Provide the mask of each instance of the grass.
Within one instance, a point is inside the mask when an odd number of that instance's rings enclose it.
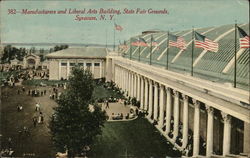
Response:
[[[13,71],[5,72],[0,72],[0,80],[2,80],[7,78],[11,76],[11,75],[16,76],[18,72],[17,70]]]
[[[50,80],[38,79],[35,79],[31,80],[26,80],[21,83],[24,85],[35,86],[40,85],[41,81],[44,85],[45,84],[49,86],[52,86],[56,84],[61,84],[66,82],[68,81],[54,80]]]
[[[143,158],[157,157],[158,158],[165,158],[166,156],[175,157],[179,157],[181,156],[180,152],[172,150],[173,146],[169,143],[166,140],[146,119],[142,118],[135,119],[137,120],[126,122],[107,122],[103,130],[103,134],[97,138],[97,140],[93,146],[91,152],[89,153],[91,158],[115,158],[124,157],[126,150],[130,157]]]
[[[114,91],[109,89],[105,89],[104,87],[100,85],[96,85],[94,91],[93,96],[94,94],[94,98],[101,99],[103,99],[111,97],[117,98],[121,98],[121,95]]]

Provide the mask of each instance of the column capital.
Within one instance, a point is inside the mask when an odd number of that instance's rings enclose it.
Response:
[[[153,81],[150,79],[148,79],[148,83],[151,85],[153,85]]]
[[[166,92],[170,92],[171,88],[169,87],[164,88],[166,89]]]
[[[179,96],[179,92],[177,90],[173,90],[173,92],[175,96]]]
[[[206,109],[208,114],[213,114],[214,112],[214,108],[208,105],[205,105]]]
[[[157,87],[158,87],[158,83],[154,81],[154,86]]]
[[[188,96],[184,94],[181,94],[183,98],[184,101],[187,101],[188,100]]]
[[[160,84],[160,88],[163,89],[164,89],[165,85]]]
[[[224,122],[231,122],[231,118],[233,118],[228,114],[226,113],[221,111],[222,119],[223,117]]]
[[[198,100],[194,99],[192,99],[193,104],[195,108],[199,108],[200,106],[200,102]]]

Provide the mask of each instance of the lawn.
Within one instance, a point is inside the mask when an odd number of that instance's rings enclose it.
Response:
[[[133,121],[125,122],[107,122],[103,130],[103,134],[97,138],[96,142],[92,147],[90,154],[89,152],[91,158],[115,158],[124,157],[126,150],[130,157],[139,158],[152,158],[150,157],[159,158],[164,158],[167,156],[175,157],[179,157],[182,155],[178,151],[174,151],[172,145],[166,141],[166,140],[145,118],[140,118]]]

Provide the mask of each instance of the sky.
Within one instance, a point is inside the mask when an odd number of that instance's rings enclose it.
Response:
[[[95,0],[89,1],[85,0],[41,1],[37,0],[23,1],[1,1],[1,10],[0,14],[1,22],[1,44],[16,43],[54,43],[99,44],[107,44],[112,45],[114,42],[114,22],[122,27],[123,31],[115,31],[115,42],[117,45],[120,41],[127,40],[133,36],[139,35],[142,31],[151,30],[176,31],[190,29],[194,26],[196,28],[216,26],[230,24],[234,24],[236,19],[238,23],[249,23],[249,4],[248,0],[162,0],[108,0]],[[48,10],[57,11],[66,9],[68,13],[69,9],[86,10],[95,9],[99,12],[99,8],[120,10],[121,14],[105,14],[106,18],[113,15],[113,20],[99,20],[101,14],[78,14],[82,17],[96,17],[98,20],[85,20],[79,21],[75,20],[77,14],[49,14],[37,15],[38,14],[29,15],[21,14],[22,9],[33,10]],[[123,14],[125,8],[130,10],[145,9],[146,14]],[[147,14],[148,8],[154,10],[167,10],[168,14]],[[8,14],[11,8],[16,10],[16,14]]]

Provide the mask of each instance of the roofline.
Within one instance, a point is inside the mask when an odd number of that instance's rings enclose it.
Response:
[[[106,56],[102,57],[88,57],[84,56],[86,57],[82,56],[45,56],[49,59],[80,59],[78,58],[83,59],[106,59]]]

